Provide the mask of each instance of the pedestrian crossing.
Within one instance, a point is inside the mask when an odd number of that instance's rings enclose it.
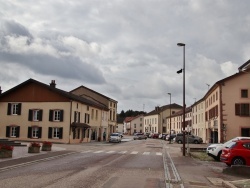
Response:
[[[138,155],[151,155],[162,156],[162,153],[160,152],[147,152],[131,151],[112,151],[114,150],[108,151],[100,150],[96,151],[92,150],[88,150],[80,152],[83,154],[90,153],[99,154],[103,153],[110,154],[123,154]]]

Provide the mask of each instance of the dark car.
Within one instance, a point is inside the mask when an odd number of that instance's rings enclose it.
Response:
[[[153,133],[151,137],[151,138],[156,139],[154,138],[159,138],[159,133]]]
[[[185,135],[185,143],[188,143],[186,142],[190,143],[199,144],[203,143],[203,142],[202,138],[194,135]],[[178,133],[175,138],[175,142],[179,143],[179,144],[183,143],[183,133]]]

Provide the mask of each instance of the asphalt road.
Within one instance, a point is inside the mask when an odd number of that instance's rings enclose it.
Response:
[[[0,162],[0,188],[52,188],[56,187],[69,188],[73,187],[100,188],[179,188],[222,187],[222,180],[229,181],[238,180],[242,178],[228,175],[222,173],[223,169],[227,168],[225,164],[213,161],[201,161],[188,157],[183,156],[179,144],[168,144],[168,142],[157,139],[148,139],[146,140],[132,140],[127,142],[117,143],[100,143],[60,145],[54,144],[53,147],[63,148],[61,151],[51,152],[44,154],[21,158],[22,164],[18,165],[19,159],[13,159]],[[204,147],[204,145],[195,145],[191,147]],[[35,162],[30,162],[31,158]],[[7,167],[11,165],[15,167]]]

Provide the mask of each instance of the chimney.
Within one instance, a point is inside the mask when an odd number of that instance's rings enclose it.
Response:
[[[55,80],[51,80],[50,87],[51,87],[55,88],[56,86]]]

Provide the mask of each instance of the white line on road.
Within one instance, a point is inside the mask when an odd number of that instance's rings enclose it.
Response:
[[[116,151],[107,151],[109,152],[105,152],[108,153],[114,153]]]
[[[162,153],[158,152],[156,152],[156,155],[160,155],[161,157]]]
[[[143,155],[149,155],[151,153],[149,152],[144,152]]]
[[[138,151],[134,151],[132,152],[130,153],[132,154],[138,154]]]
[[[119,154],[124,154],[128,151],[120,151]]]
[[[80,152],[82,153],[88,153],[92,151],[93,150],[89,150],[85,151]]]
[[[99,151],[93,152],[96,153],[101,153],[105,151],[101,150]]]

